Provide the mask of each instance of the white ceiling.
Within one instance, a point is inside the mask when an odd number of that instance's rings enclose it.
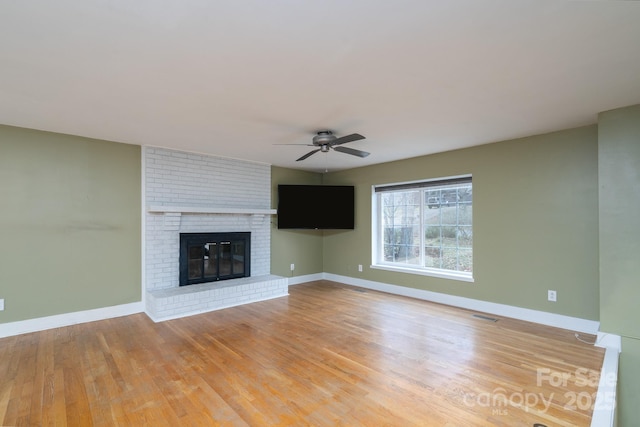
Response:
[[[142,145],[160,146],[317,171],[344,169],[595,123],[597,112],[640,103],[640,2],[584,1],[502,1],[262,0],[5,0],[0,2],[0,123]],[[315,154],[303,162],[294,161],[312,148],[274,144],[309,144],[315,131],[328,128],[340,136],[358,131],[368,138],[347,146],[373,153],[364,159],[337,152]]]

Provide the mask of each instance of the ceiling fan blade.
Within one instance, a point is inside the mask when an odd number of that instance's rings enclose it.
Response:
[[[294,143],[290,144],[278,143],[273,144],[271,145],[286,146],[316,146],[312,144],[298,144]]]
[[[317,149],[309,152],[296,160],[296,161],[300,161],[304,160],[317,152],[321,151],[319,150],[321,149]]]
[[[365,137],[357,133],[352,134],[348,135],[335,139],[330,145],[332,146],[339,145],[346,143],[355,141],[365,139]]]
[[[368,156],[371,153],[347,147],[335,147],[334,150],[339,152],[348,154],[356,156],[363,158]]]

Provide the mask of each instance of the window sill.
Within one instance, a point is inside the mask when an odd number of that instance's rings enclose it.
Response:
[[[389,271],[412,274],[434,277],[455,280],[474,283],[474,279],[472,275],[463,273],[449,272],[432,270],[404,267],[393,266],[389,265],[378,264],[372,265],[369,268]]]

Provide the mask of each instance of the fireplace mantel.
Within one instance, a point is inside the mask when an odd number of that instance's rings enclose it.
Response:
[[[239,208],[196,206],[173,206],[151,205],[146,208],[149,213],[170,213],[193,214],[235,214],[258,215],[275,215],[278,211],[275,209]]]

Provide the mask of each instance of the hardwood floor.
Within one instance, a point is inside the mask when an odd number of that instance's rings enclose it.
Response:
[[[156,324],[141,314],[0,339],[0,425],[110,426],[114,425],[189,426],[304,426],[533,426],[535,422],[550,426],[588,426],[604,351],[577,340],[572,332],[504,318],[495,322],[471,316],[473,312],[324,281],[290,287],[290,296]]]

